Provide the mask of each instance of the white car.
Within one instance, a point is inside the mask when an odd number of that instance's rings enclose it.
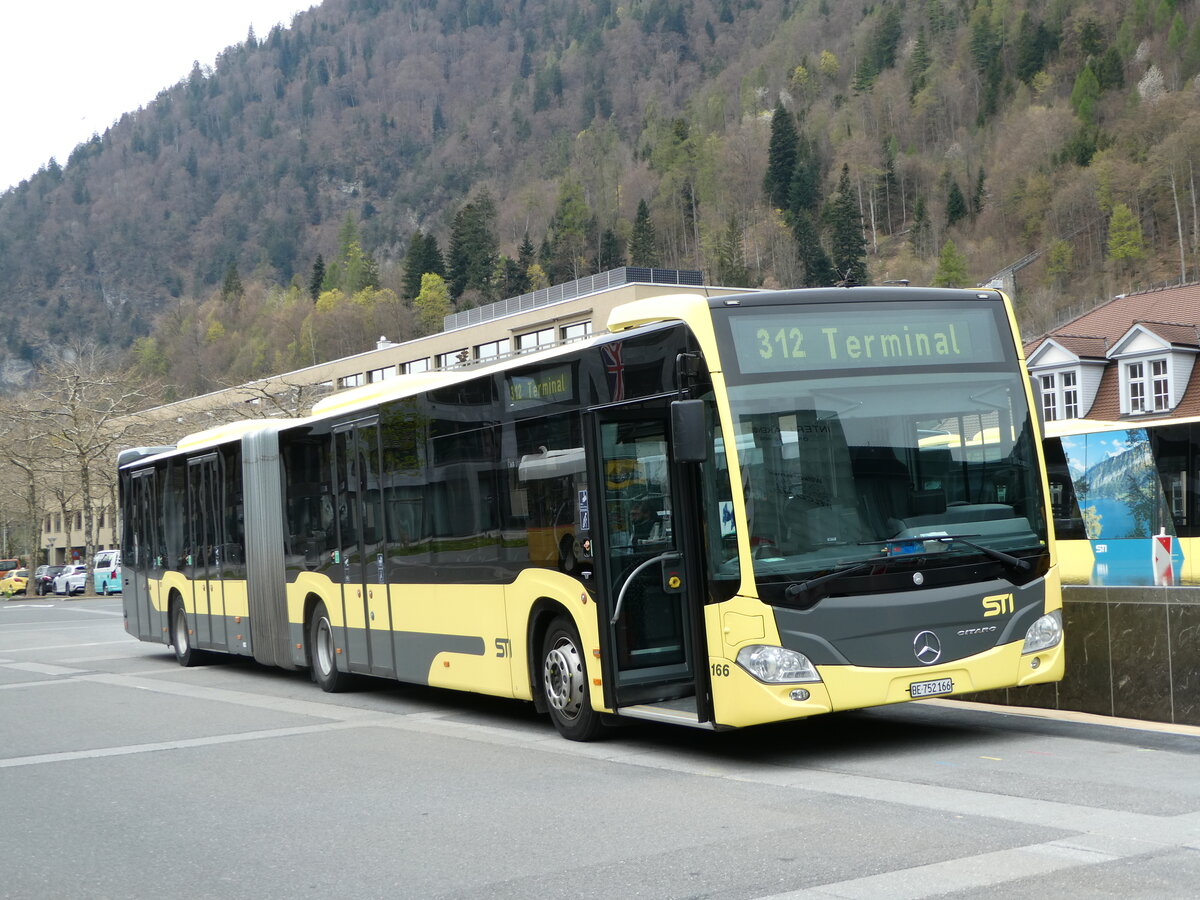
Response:
[[[71,595],[84,593],[86,587],[87,571],[87,566],[83,564],[72,564],[67,566],[54,579],[54,594],[59,595]]]

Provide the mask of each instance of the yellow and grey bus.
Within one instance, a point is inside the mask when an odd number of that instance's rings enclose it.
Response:
[[[261,663],[307,671],[324,690],[341,691],[362,675],[531,701],[568,739],[592,739],[615,717],[650,719],[709,729],[735,728],[834,711],[1056,680],[1063,672],[1061,601],[1042,452],[1011,306],[1000,292],[865,287],[772,292],[712,298],[687,294],[626,304],[612,312],[605,334],[483,367],[403,377],[326,397],[307,419],[244,422],[193,435],[175,447],[130,449],[120,456],[126,628],[140,639],[170,644],[185,667],[214,652],[251,656]]]

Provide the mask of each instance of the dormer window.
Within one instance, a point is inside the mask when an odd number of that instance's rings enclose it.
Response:
[[[1153,411],[1165,411],[1170,409],[1170,381],[1168,375],[1168,364],[1166,359],[1126,363],[1125,369],[1126,382],[1129,401],[1129,413],[1135,414]]]
[[[1078,373],[1074,370],[1066,370],[1061,372],[1042,374],[1040,380],[1043,417],[1047,421],[1078,418],[1080,414],[1079,402]]]

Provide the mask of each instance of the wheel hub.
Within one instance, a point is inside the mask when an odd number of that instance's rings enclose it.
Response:
[[[571,641],[562,638],[548,652],[545,660],[544,681],[547,700],[551,706],[567,717],[573,717],[581,707],[584,685],[578,650]]]

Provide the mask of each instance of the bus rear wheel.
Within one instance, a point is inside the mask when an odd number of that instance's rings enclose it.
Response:
[[[590,706],[586,663],[581,649],[582,643],[572,622],[561,616],[552,622],[543,641],[542,658],[543,662],[542,687],[551,719],[562,737],[577,741],[588,741],[597,738],[605,727],[601,715]]]
[[[195,648],[191,640],[192,635],[189,631],[185,610],[181,601],[176,600],[171,603],[170,622],[171,641],[178,663],[184,667],[192,667],[201,662],[202,656],[201,652]]]
[[[349,673],[338,671],[336,663],[336,645],[331,623],[324,602],[318,602],[313,611],[309,627],[309,643],[310,669],[313,680],[326,692],[334,693],[345,691],[350,687],[351,677]]]

